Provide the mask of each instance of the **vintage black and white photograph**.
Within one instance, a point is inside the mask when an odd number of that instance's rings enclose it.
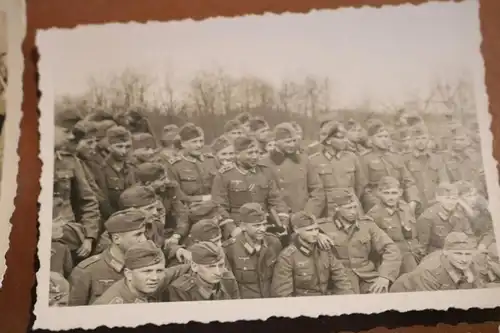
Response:
[[[42,178],[38,280],[35,328],[57,329],[216,321],[376,312],[497,306],[500,290],[500,262],[497,248],[499,187],[492,150],[477,1],[374,8],[318,10],[302,14],[272,14],[184,21],[95,25],[40,31],[37,36],[40,59]]]

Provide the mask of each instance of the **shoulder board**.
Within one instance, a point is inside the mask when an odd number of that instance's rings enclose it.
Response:
[[[177,156],[173,156],[175,157],[172,157],[167,161],[172,165],[182,160],[181,159],[181,158]]]
[[[257,164],[259,166],[265,168],[269,168],[269,166],[270,165],[266,164],[266,162],[261,160],[262,161],[258,161]]]
[[[311,148],[318,146],[319,144],[319,142],[315,142],[311,143],[306,147]]]
[[[115,297],[107,304],[123,304],[124,302],[123,298],[119,297]]]
[[[324,224],[332,221],[332,219],[330,218],[319,218],[315,221],[319,224]]]
[[[372,150],[370,149],[368,149],[360,153],[360,156],[364,156],[372,152]]]
[[[208,152],[204,153],[203,152],[203,156],[210,158],[214,158],[216,157],[212,154],[214,153]]]
[[[289,256],[293,254],[297,250],[295,246],[296,245],[289,245],[288,247],[284,249],[282,253],[287,256]]]
[[[98,261],[101,257],[98,253],[97,255],[92,256],[84,260],[77,265],[77,267],[81,268],[85,268],[89,266]]]
[[[320,153],[321,152],[316,152],[308,156],[309,160],[310,159],[314,157],[319,155]]]
[[[359,221],[362,222],[374,222],[374,219],[371,217],[366,215],[361,217],[360,217]]]
[[[225,247],[229,246],[235,243],[236,242],[236,238],[235,237],[231,237],[233,238],[230,238],[222,243],[222,246]]]
[[[181,276],[172,283],[171,285],[181,290],[186,291],[187,291],[191,289],[196,286],[193,276],[190,274],[186,274]]]
[[[223,166],[218,170],[221,174],[226,172],[234,168],[234,165],[232,164],[228,164]]]

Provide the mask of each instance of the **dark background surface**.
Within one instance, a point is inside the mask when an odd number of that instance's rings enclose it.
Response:
[[[38,56],[35,44],[36,30],[54,27],[74,27],[78,24],[95,24],[113,21],[118,22],[157,20],[163,21],[186,18],[201,19],[213,16],[235,16],[247,14],[261,14],[267,12],[306,12],[314,8],[336,8],[343,6],[401,4],[405,1],[389,0],[258,0],[247,1],[224,0],[27,0],[27,35],[22,46],[25,58],[23,116],[21,124],[22,131],[18,150],[21,157],[18,178],[18,193],[15,201],[16,209],[11,220],[13,227],[10,237],[10,248],[7,254],[8,268],[0,294],[0,333],[29,332],[34,320],[33,309],[36,282],[35,275],[38,263],[36,257],[39,182],[41,163],[38,157],[39,150],[38,115],[37,66]],[[468,311],[451,310],[398,313],[390,312],[374,315],[354,315],[326,318],[271,319],[265,322],[242,322],[227,324],[203,324],[173,325],[158,327],[149,325],[136,329],[113,329],[99,328],[94,332],[241,332],[333,332],[396,332],[400,333],[421,332],[486,332],[499,332],[500,309],[490,310],[473,309]],[[500,4],[500,0],[481,0],[481,27],[483,39],[482,52],[486,67],[486,82],[492,120],[494,156],[499,160],[500,154]],[[426,2],[418,1],[414,4]]]

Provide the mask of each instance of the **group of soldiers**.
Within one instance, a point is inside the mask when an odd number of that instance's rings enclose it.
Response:
[[[100,109],[83,116],[72,109],[56,113],[50,299],[52,306],[257,298],[460,289],[500,286],[500,266],[490,213],[480,150],[473,132],[450,118],[443,125],[440,137],[431,136],[425,122],[417,115],[402,113],[390,128],[377,118],[361,123],[351,119],[340,121],[334,113],[320,118],[317,141],[305,143],[302,128],[296,122],[284,122],[271,127],[264,118],[245,113],[227,122],[221,135],[206,146],[203,128],[189,122],[180,127],[172,124],[166,125],[158,139],[146,117],[136,110],[113,114]]]

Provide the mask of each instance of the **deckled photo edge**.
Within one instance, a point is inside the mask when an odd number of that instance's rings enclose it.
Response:
[[[24,58],[22,52],[22,44],[26,31],[25,3],[24,0],[9,0],[3,2],[0,6],[0,11],[6,12],[7,46],[7,63],[8,83],[5,97],[7,110],[2,131],[3,141],[3,162],[1,179],[0,216],[0,285],[6,271],[7,265],[5,256],[10,244],[9,239],[10,231],[12,227],[10,220],[15,208],[14,201],[17,191],[17,181],[18,165],[20,158],[17,151],[20,133],[20,122],[22,115],[21,107],[23,98],[22,81],[24,66]]]
[[[34,313],[37,317],[34,328],[58,330],[74,328],[91,329],[103,325],[109,327],[131,327],[147,324],[160,325],[174,323],[185,323],[192,321],[205,323],[215,321],[228,322],[240,320],[264,320],[270,317],[285,317],[292,318],[300,316],[315,317],[322,315],[334,315],[358,313],[378,313],[390,310],[404,311],[431,309],[444,310],[452,307],[461,309],[476,308],[491,308],[497,306],[496,299],[500,294],[498,289],[461,291],[422,292],[409,294],[363,295],[344,296],[341,303],[336,296],[314,297],[305,297],[278,299],[238,300],[226,301],[150,304],[109,305],[90,307],[64,308],[48,308],[48,270],[40,268],[37,274],[37,300]],[[37,32],[37,44],[40,49],[40,88],[42,95],[40,102],[40,123],[41,143],[40,158],[44,161],[41,175],[40,212],[40,227],[50,223],[52,214],[51,209],[53,162],[53,108],[54,96],[50,79],[50,60],[43,57],[43,48],[44,38],[53,30],[46,30]],[[492,197],[491,202],[499,202],[500,190],[496,168],[496,162],[492,154],[491,116],[488,111],[488,100],[484,83],[484,71],[483,58],[478,51],[478,68],[477,77],[482,81],[482,90],[476,93],[478,106],[477,116],[479,121],[483,158],[489,193]],[[38,251],[41,267],[48,266],[48,245],[50,241],[50,232],[42,227],[38,247]],[[499,227],[500,215],[499,208],[490,203],[491,212],[494,216],[495,228],[495,235],[499,240],[500,232]],[[474,297],[479,302],[472,304],[467,301]],[[142,316],[125,315],[139,312]],[[407,302],[407,296],[411,296],[412,303]],[[150,24],[134,22],[130,24]],[[160,22],[152,21],[154,25]],[[293,308],[290,302],[294,302]]]

